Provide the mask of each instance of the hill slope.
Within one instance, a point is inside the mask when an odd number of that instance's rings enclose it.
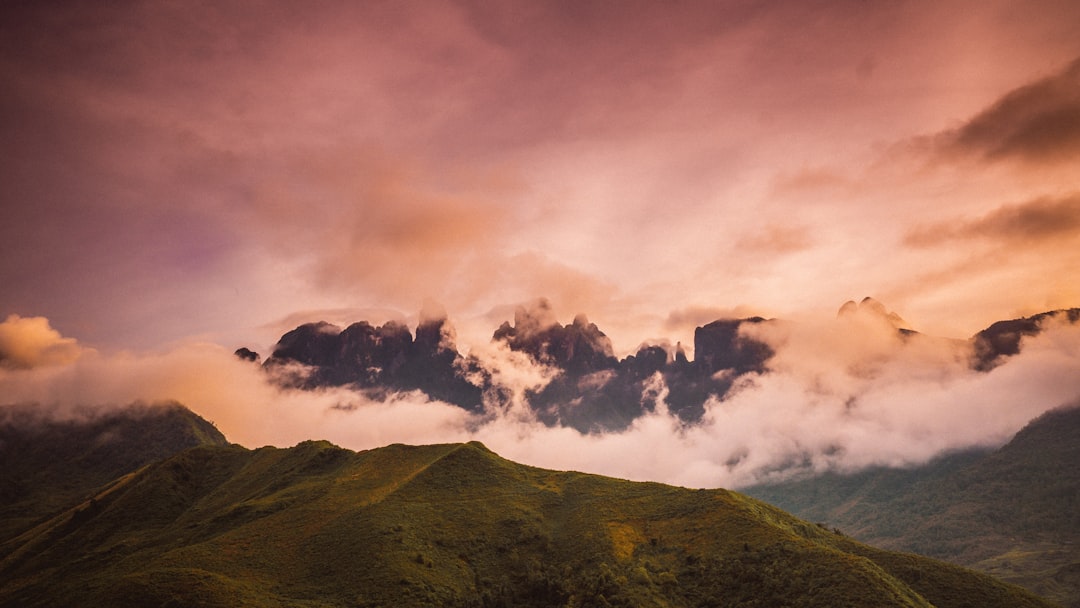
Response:
[[[954,454],[913,470],[878,469],[853,475],[828,474],[808,480],[744,489],[748,493],[808,519],[830,523],[868,543],[897,550],[912,551],[987,571],[1072,606],[1080,606],[1080,473],[1080,407],[1049,411],[1019,432],[1012,441],[997,451]]]
[[[197,445],[227,445],[227,440],[213,425],[179,404],[168,403],[156,405],[136,405],[93,413],[62,420],[53,418],[32,406],[8,406],[0,409],[0,467],[4,471],[0,481],[0,541],[7,540],[43,518],[52,516],[82,500],[93,490],[148,463],[157,461]]]
[[[1051,605],[1025,592],[984,575],[921,557],[877,550],[800,520],[756,500],[725,490],[694,490],[528,467],[504,460],[477,443],[415,447],[396,445],[356,454],[324,442],[306,442],[290,449],[263,448],[252,451],[236,446],[199,446],[118,480],[79,505],[0,546],[0,606],[165,605],[233,606],[872,606],[1006,607]]]

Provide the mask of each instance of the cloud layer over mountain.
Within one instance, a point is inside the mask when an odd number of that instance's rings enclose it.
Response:
[[[302,390],[279,387],[259,366],[211,343],[189,343],[158,353],[105,355],[90,351],[75,359],[0,369],[0,392],[8,404],[34,402],[54,416],[78,416],[94,408],[140,401],[178,400],[212,421],[232,440],[248,446],[293,444],[309,438],[324,438],[356,450],[399,442],[421,444],[479,439],[506,456],[529,464],[700,487],[739,486],[766,478],[823,470],[853,470],[874,464],[901,465],[922,462],[945,451],[1000,444],[1035,415],[1080,398],[1080,326],[1058,316],[1043,320],[1041,334],[1023,339],[1021,352],[985,373],[972,369],[970,343],[899,332],[887,315],[871,312],[862,311],[816,322],[748,324],[739,330],[751,338],[767,342],[775,351],[766,373],[741,376],[730,395],[707,401],[702,419],[689,423],[669,413],[663,404],[668,390],[659,374],[644,388],[661,406],[637,418],[623,431],[583,433],[568,427],[544,425],[526,402],[528,392],[552,381],[557,371],[497,340],[470,351],[508,398],[489,402],[478,412],[431,400],[419,392],[392,393],[380,397],[343,387]],[[61,342],[78,349],[76,341],[60,337]]]

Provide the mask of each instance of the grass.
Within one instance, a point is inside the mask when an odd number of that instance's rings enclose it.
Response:
[[[0,460],[4,473],[0,481],[0,542],[8,540],[43,520],[67,509],[86,498],[90,492],[144,465],[161,460],[187,448],[202,445],[227,445],[227,440],[214,426],[178,404],[167,403],[156,405],[134,405],[66,421],[43,418],[34,407],[6,407],[0,414]]]
[[[1023,586],[1072,608],[1080,607],[1080,455],[1080,408],[1054,410],[1033,421],[1000,450],[953,454],[913,470],[879,469],[846,476],[831,474],[801,481],[747,489],[750,493],[808,519],[827,522],[868,543],[887,548],[910,551],[982,570]]]
[[[0,547],[0,606],[132,605],[365,606],[932,606],[940,608],[978,606],[1049,606],[1031,594],[981,575],[924,558],[873,549],[746,496],[723,490],[694,490],[528,467],[505,460],[476,443],[414,447],[399,445],[356,453],[322,442],[306,442],[290,449],[203,446],[147,467]]]

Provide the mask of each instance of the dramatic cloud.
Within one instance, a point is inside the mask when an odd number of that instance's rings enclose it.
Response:
[[[988,160],[1016,160],[1028,163],[1075,163],[1080,157],[1080,59],[1076,59],[1060,73],[1014,90],[957,129],[940,135],[937,142],[943,152],[960,156],[972,156]]]
[[[968,221],[957,221],[915,228],[905,238],[905,244],[920,247],[943,245],[955,240],[970,240],[983,239],[1009,246],[1031,246],[1047,243],[1059,244],[1080,238],[1080,194],[1075,193],[1061,198],[1044,197],[1018,204],[1004,206],[983,217]]]
[[[477,320],[499,307],[546,295],[559,310],[586,313],[612,336],[617,353],[634,348],[643,337],[662,340],[669,311],[753,306],[785,315],[830,309],[853,293],[890,293],[912,318],[944,324],[956,307],[955,300],[914,288],[929,264],[902,248],[908,228],[986,214],[986,206],[1080,190],[1059,161],[1075,150],[1074,114],[1080,9],[1070,0],[1039,0],[1022,8],[1004,0],[918,4],[824,0],[736,4],[693,0],[673,5],[507,1],[494,6],[463,0],[397,3],[218,3],[193,7],[127,0],[113,5],[8,3],[0,10],[0,137],[7,162],[0,166],[1,313],[42,314],[99,349],[147,349],[189,338],[262,345],[276,337],[272,323],[300,311],[378,309],[412,313],[427,296],[443,302],[454,319]],[[1036,286],[1039,302],[1017,301],[1019,289],[986,288],[986,269],[973,268],[976,278],[952,287],[979,314],[966,330],[1042,302],[1072,297],[1061,284]],[[881,150],[928,133],[942,134],[921,161],[875,166]],[[1015,257],[998,263],[1019,277],[1036,262]],[[1027,159],[1007,175],[991,158]]]
[[[851,294],[876,293],[920,331],[963,339],[996,320],[1080,305],[1080,175],[1074,169],[1080,148],[1080,4],[1073,0],[914,3],[835,0],[636,2],[342,2],[179,3],[126,0],[116,3],[1,3],[0,8],[0,286],[0,384],[4,400],[90,404],[177,399],[213,419],[236,441],[286,443],[320,436],[356,448],[477,437],[526,462],[697,485],[742,484],[771,469],[911,462],[945,448],[996,442],[1021,418],[1074,397],[1073,329],[1060,327],[1034,340],[1023,355],[985,375],[968,372],[951,342],[897,337],[869,322],[830,318]],[[645,342],[691,346],[694,328],[719,317],[774,316],[799,323],[769,325],[759,337],[779,349],[772,374],[747,381],[731,399],[708,404],[702,425],[687,428],[661,410],[639,419],[626,433],[590,436],[535,425],[520,400],[554,373],[488,343],[494,328],[514,317],[515,305],[541,297],[565,315],[588,314],[621,358]],[[444,304],[462,351],[477,357],[518,405],[476,417],[410,393],[376,403],[348,391],[292,392],[270,388],[258,368],[231,357],[238,345],[262,351],[300,322],[415,321],[428,297]],[[866,333],[867,343],[847,342],[848,333]]]
[[[759,481],[824,470],[853,470],[872,465],[900,466],[920,463],[949,450],[999,445],[1035,415],[1080,398],[1080,327],[1052,317],[1038,336],[1024,340],[1022,353],[987,373],[974,372],[969,365],[970,347],[964,342],[898,333],[887,316],[861,312],[815,323],[768,323],[743,326],[746,336],[766,341],[777,351],[768,374],[744,377],[732,397],[708,402],[702,422],[689,426],[665,410],[663,379],[654,377],[645,391],[660,398],[658,409],[639,418],[624,432],[586,434],[538,423],[526,403],[527,391],[543,387],[556,373],[498,342],[472,351],[502,393],[479,415],[408,392],[377,401],[346,389],[284,390],[272,385],[261,368],[211,344],[187,344],[159,354],[104,356],[93,352],[69,363],[31,369],[0,369],[0,392],[8,403],[34,403],[55,415],[73,416],[89,407],[177,399],[213,422],[232,440],[253,447],[268,444],[284,446],[319,437],[356,450],[394,443],[428,443],[479,440],[506,457],[528,464],[699,487],[737,487]]]

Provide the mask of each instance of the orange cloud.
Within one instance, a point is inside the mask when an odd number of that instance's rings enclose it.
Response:
[[[87,351],[72,338],[66,338],[50,326],[49,319],[42,317],[22,317],[12,313],[0,325],[0,366],[18,369],[28,369],[41,366],[60,365],[72,363]]]
[[[958,240],[984,239],[1009,244],[1036,244],[1049,241],[1055,242],[1080,236],[1080,192],[1060,198],[1043,197],[1017,204],[1003,206],[980,218],[968,221],[943,222],[914,228],[904,237],[904,244],[915,247],[925,247],[941,245],[948,242]]]
[[[1076,161],[1080,154],[1080,58],[1059,73],[1013,90],[959,128],[940,135],[937,139],[938,148],[946,154],[959,157],[972,156],[989,160],[1007,159],[1035,163]]]

